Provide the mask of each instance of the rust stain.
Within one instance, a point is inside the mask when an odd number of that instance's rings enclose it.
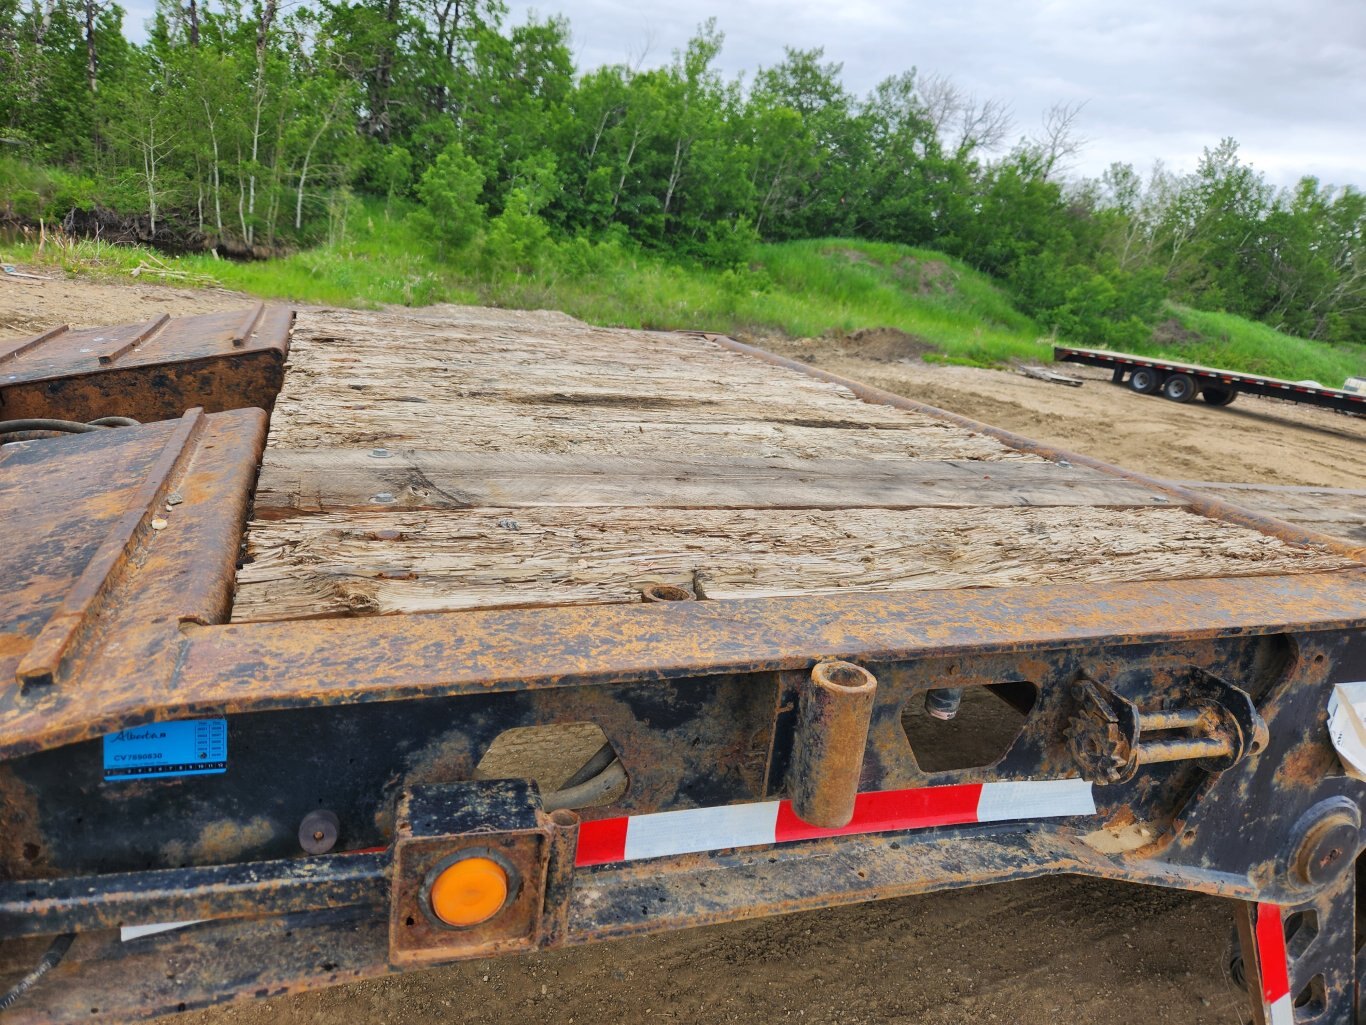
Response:
[[[0,878],[39,878],[56,874],[48,862],[47,850],[41,824],[38,795],[18,778],[10,766],[0,763]]]
[[[276,833],[269,819],[258,816],[245,822],[229,819],[218,820],[204,827],[195,843],[189,845],[179,842],[168,843],[162,849],[163,863],[169,866],[222,864],[241,859],[266,846]]]
[[[1275,776],[1275,785],[1291,792],[1315,786],[1324,778],[1338,771],[1338,758],[1331,748],[1323,742],[1322,736],[1304,739],[1289,750],[1277,769]]]

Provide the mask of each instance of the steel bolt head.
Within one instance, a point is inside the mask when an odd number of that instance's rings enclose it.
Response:
[[[1359,825],[1344,813],[1335,813],[1315,824],[1306,835],[1297,848],[1292,864],[1292,873],[1302,885],[1317,886],[1330,882],[1354,862],[1359,842]]]
[[[1316,805],[1297,822],[1297,835],[1286,867],[1290,882],[1297,887],[1320,887],[1334,880],[1353,865],[1361,847],[1361,814],[1355,804],[1346,798],[1331,798]]]
[[[340,830],[339,820],[336,814],[326,809],[317,809],[305,815],[298,828],[298,836],[301,847],[306,853],[316,855],[325,854],[331,851],[337,842]]]

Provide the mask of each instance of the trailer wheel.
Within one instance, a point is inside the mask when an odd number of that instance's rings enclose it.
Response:
[[[1248,991],[1245,963],[1236,926],[1232,931],[1228,942],[1223,953],[1222,964],[1226,978],[1235,986],[1244,992]]]
[[[1161,382],[1158,372],[1151,368],[1141,367],[1133,370],[1129,379],[1129,385],[1132,390],[1141,394],[1151,394],[1157,391]]]
[[[1225,406],[1231,403],[1237,395],[1237,390],[1230,388],[1207,386],[1201,393],[1202,399],[1207,403],[1214,406]]]
[[[1191,375],[1180,373],[1170,375],[1163,383],[1161,389],[1163,396],[1175,402],[1184,403],[1191,401],[1197,392],[1197,388],[1195,380]]]

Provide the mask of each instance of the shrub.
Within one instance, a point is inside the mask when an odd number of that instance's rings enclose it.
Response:
[[[463,249],[477,236],[484,224],[485,208],[478,202],[483,186],[483,174],[476,162],[464,152],[459,143],[452,143],[441,152],[431,166],[423,173],[416,190],[423,207],[413,217],[432,238],[440,255],[448,255]]]

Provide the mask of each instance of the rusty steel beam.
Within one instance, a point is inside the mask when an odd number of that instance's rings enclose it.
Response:
[[[1073,585],[948,592],[913,592],[514,610],[493,610],[310,621],[306,630],[291,622],[229,624],[196,629],[156,623],[133,624],[119,650],[94,650],[82,673],[102,686],[60,688],[41,705],[5,701],[0,689],[0,758],[93,738],[151,718],[407,699],[674,678],[691,675],[808,669],[823,658],[881,661],[997,651],[1039,651],[1103,639],[1119,644],[1350,628],[1366,621],[1366,570],[1327,574],[1117,584],[1079,589]],[[157,652],[167,676],[154,689],[143,659],[130,660],[129,652]]]
[[[19,664],[16,674],[23,689],[53,684],[70,661],[79,645],[90,636],[94,620],[101,612],[106,596],[127,570],[137,551],[154,531],[167,525],[158,518],[168,511],[163,505],[172,488],[181,482],[205,429],[205,415],[197,407],[184,415],[167,438],[164,447],[131,498],[126,510],[114,523],[89,562],[53,612]]]
[[[1065,460],[1074,465],[1085,466],[1144,486],[1178,499],[1198,514],[1247,527],[1292,544],[1316,547],[1343,555],[1358,562],[1366,563],[1366,548],[1324,533],[1273,518],[1230,502],[1156,478],[1109,464],[1101,460],[1033,439],[857,381],[739,341],[724,335],[702,333],[702,337],[731,350],[846,388],[866,402],[888,405],[940,419],[993,438],[1018,451],[1031,453],[1054,462]]]
[[[271,861],[6,882],[0,882],[0,936],[48,935],[66,931],[91,932],[130,925],[281,914],[335,907],[384,903],[388,896],[388,852],[365,852]]]
[[[177,418],[190,408],[201,407],[210,413],[250,407],[270,410],[282,384],[295,313],[289,308],[256,303],[250,309],[174,318],[163,313],[142,324],[72,330],[64,324],[29,338],[0,343],[0,419],[52,418],[87,421],[110,415],[127,416],[146,422]]]

